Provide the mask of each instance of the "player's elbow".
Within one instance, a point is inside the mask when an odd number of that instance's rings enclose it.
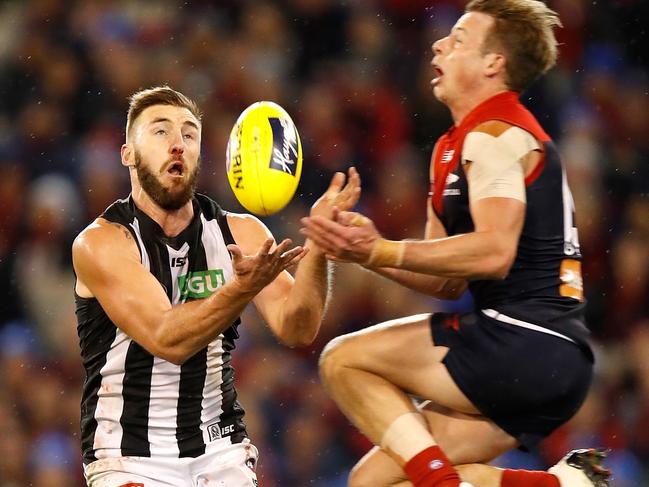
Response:
[[[158,346],[154,351],[150,352],[155,356],[175,365],[181,366],[190,358],[191,354],[183,350],[178,347],[164,346]]]
[[[285,346],[292,348],[298,348],[307,347],[311,345],[315,339],[315,335],[311,337],[307,336],[300,336],[280,338],[281,343]]]
[[[489,264],[486,272],[487,276],[485,277],[495,280],[502,280],[506,279],[510,272],[516,256],[516,251],[503,250],[502,251],[492,255],[489,260]]]
[[[310,346],[315,340],[320,323],[319,321],[314,325],[309,323],[297,328],[292,327],[291,332],[278,335],[280,342],[284,345],[290,348],[298,348]]]
[[[280,332],[276,334],[280,342],[284,345],[291,348],[308,347],[313,343],[316,337],[323,318],[323,313],[313,309],[302,309],[302,311],[285,314],[282,319],[282,324],[279,328]]]
[[[167,335],[159,333],[154,333],[151,345],[150,343],[149,352],[153,355],[162,359],[175,365],[181,365],[189,359],[193,355],[192,350],[190,350],[180,342]]]
[[[181,366],[188,360],[189,356],[185,354],[183,354],[173,351],[168,351],[164,355],[160,357],[166,361],[178,366]]]

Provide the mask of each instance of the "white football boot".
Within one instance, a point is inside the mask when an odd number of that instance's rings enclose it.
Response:
[[[602,462],[608,454],[608,450],[589,448],[591,449],[580,449],[571,451],[554,466],[547,470],[558,478],[562,487],[609,487],[609,480],[611,475],[611,471],[602,466]]]

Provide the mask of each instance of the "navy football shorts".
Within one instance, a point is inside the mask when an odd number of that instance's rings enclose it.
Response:
[[[573,416],[582,404],[591,384],[593,369],[592,356],[574,343],[560,337],[493,319],[479,311],[460,315],[454,314],[438,313],[431,315],[431,328],[434,345],[449,347],[449,351],[443,361],[456,384],[480,412],[509,434],[519,440],[522,449],[528,450]]]

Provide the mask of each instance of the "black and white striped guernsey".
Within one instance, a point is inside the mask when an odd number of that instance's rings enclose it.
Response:
[[[97,300],[76,296],[76,310],[82,358],[86,373],[81,408],[81,435],[84,464],[103,458],[124,456],[165,457],[197,457],[205,452],[206,445],[213,442],[239,443],[247,436],[243,418],[244,412],[237,400],[231,356],[238,333],[239,319],[205,348],[179,366],[152,355],[113,324]],[[158,224],[137,208],[131,197],[113,203],[101,216],[109,221],[119,223],[130,231],[138,245],[142,263],[159,281],[174,306],[190,300],[206,297],[231,279],[233,271],[227,245],[234,242],[226,220],[226,213],[211,198],[198,194],[193,199],[194,217],[189,226],[174,238],[166,237]]]

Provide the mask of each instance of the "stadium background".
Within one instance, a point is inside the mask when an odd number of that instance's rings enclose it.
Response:
[[[228,133],[239,112],[254,100],[276,100],[291,113],[301,133],[305,154],[304,175],[293,204],[275,217],[264,219],[277,237],[293,236],[299,242],[299,219],[325,187],[333,172],[356,164],[364,180],[360,207],[390,238],[421,237],[424,222],[428,162],[433,142],[451,123],[445,107],[434,101],[429,90],[431,41],[445,34],[460,14],[461,1],[337,1],[331,0],[146,2],[37,0],[0,3],[0,486],[82,486],[78,433],[79,399],[82,380],[73,305],[70,245],[74,235],[115,199],[128,193],[127,172],[118,161],[129,93],[165,82],[197,99],[204,108],[202,189],[232,211],[241,211],[225,182],[224,155]],[[522,97],[558,143],[566,163],[576,203],[585,268],[585,285],[598,360],[595,386],[580,414],[531,455],[512,453],[498,460],[503,465],[545,468],[571,447],[600,445],[614,449],[609,463],[616,471],[615,487],[647,486],[649,463],[649,117],[647,37],[648,2],[628,0],[559,0],[550,2],[564,21],[560,65]],[[330,309],[317,342],[306,350],[280,348],[252,309],[245,312],[243,331],[235,356],[238,386],[253,441],[261,449],[260,484],[265,487],[343,487],[348,469],[370,446],[346,421],[320,387],[315,366],[322,346],[333,336],[398,316],[429,310],[466,308],[470,300],[447,304],[402,289],[357,268],[339,267]]]

